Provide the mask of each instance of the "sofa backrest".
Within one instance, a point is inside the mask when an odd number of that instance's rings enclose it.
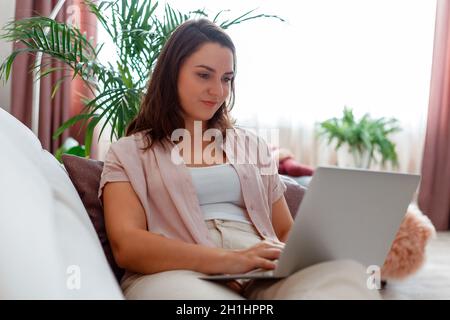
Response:
[[[123,299],[123,294],[107,262],[95,230],[77,193],[66,172],[57,160],[50,153],[43,149],[38,139],[28,128],[0,107],[0,148],[3,152],[0,161],[0,299]]]
[[[306,191],[305,187],[298,184],[295,180],[288,176],[284,175],[280,175],[281,180],[284,182],[287,188],[284,194],[286,201],[292,216],[294,220],[300,206],[302,200]]]

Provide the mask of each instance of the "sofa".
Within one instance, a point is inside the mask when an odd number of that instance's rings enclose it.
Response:
[[[102,212],[98,213],[98,203],[88,203],[97,197],[95,179],[100,179],[101,162],[82,158],[66,158],[68,164],[71,160],[76,165],[70,164],[70,170],[56,160],[54,156],[42,148],[40,141],[27,127],[7,112],[0,108],[0,147],[3,152],[0,158],[0,262],[0,299],[95,299],[124,300],[119,284],[120,273],[114,263],[102,221]],[[291,212],[296,213],[305,190],[288,177],[282,177],[288,188],[285,194]],[[83,182],[89,184],[90,192],[83,191]],[[85,172],[91,166],[96,166],[97,171]],[[93,176],[93,183],[87,183],[89,175]],[[92,211],[92,206],[96,207],[97,212]]]
[[[3,152],[0,161],[0,262],[0,299],[104,299],[119,300],[124,299],[122,292],[106,259],[96,232],[88,216],[81,200],[67,173],[54,156],[42,148],[40,141],[27,127],[0,107],[0,146]]]

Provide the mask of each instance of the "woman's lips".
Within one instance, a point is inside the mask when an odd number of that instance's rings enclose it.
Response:
[[[217,102],[206,101],[202,101],[203,103],[209,107],[213,107],[217,105]]]

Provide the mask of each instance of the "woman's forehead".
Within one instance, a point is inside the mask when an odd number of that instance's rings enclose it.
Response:
[[[203,45],[186,60],[186,62],[190,67],[197,68],[202,68],[208,67],[214,70],[209,71],[217,71],[223,73],[233,72],[233,55],[232,51],[228,48],[215,43],[208,43]]]

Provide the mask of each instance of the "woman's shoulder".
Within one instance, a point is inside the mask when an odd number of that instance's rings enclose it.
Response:
[[[117,153],[123,153],[138,152],[146,146],[147,139],[146,138],[146,132],[141,131],[130,135],[122,137],[117,140],[110,145],[110,149],[115,151]]]

